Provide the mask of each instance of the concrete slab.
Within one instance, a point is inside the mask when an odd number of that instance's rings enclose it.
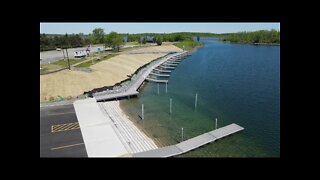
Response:
[[[129,153],[127,151],[112,127],[112,122],[110,119],[103,115],[97,103],[95,98],[90,98],[74,102],[74,106],[79,123],[81,132],[83,137],[88,157],[117,157],[122,156]]]

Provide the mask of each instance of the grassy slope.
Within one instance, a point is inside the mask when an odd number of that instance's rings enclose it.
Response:
[[[179,42],[175,44],[174,45],[182,49],[187,50],[191,50],[196,47],[198,46],[202,46],[202,43],[191,41],[183,41]]]
[[[119,54],[111,54],[106,57],[104,58],[99,59],[101,60],[95,59],[92,61],[94,62],[90,61],[86,62],[78,65],[74,67],[90,67],[90,66],[105,60],[107,60],[118,55]]]

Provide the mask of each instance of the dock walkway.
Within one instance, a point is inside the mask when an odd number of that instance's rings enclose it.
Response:
[[[143,152],[133,154],[132,156],[135,157],[169,157],[179,155],[195,149],[206,144],[211,143],[217,140],[222,138],[240,131],[244,129],[244,128],[234,123],[223,127],[198,136],[182,142],[178,144],[161,148]]]
[[[113,99],[124,97],[128,97],[133,95],[137,95],[139,92],[137,91],[142,84],[146,79],[148,76],[154,69],[159,71],[160,72],[165,72],[164,70],[160,71],[157,69],[156,68],[168,60],[176,56],[184,56],[182,55],[189,53],[186,51],[182,51],[184,52],[178,52],[171,54],[164,58],[160,60],[156,63],[148,68],[145,72],[140,75],[130,87],[123,92],[119,92],[107,94],[98,95],[94,95],[95,99],[98,101]]]

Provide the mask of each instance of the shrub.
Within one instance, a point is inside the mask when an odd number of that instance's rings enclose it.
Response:
[[[157,45],[160,45],[158,46],[162,45],[162,38],[159,37],[159,39],[158,37],[156,41]]]

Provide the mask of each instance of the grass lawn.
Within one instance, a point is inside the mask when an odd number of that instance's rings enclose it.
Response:
[[[174,45],[182,49],[187,50],[191,50],[195,47],[200,46],[203,44],[199,42],[189,41],[182,41],[180,42],[174,44]]]
[[[43,74],[54,71],[65,68],[68,68],[68,61],[67,59],[63,60],[63,59],[49,64],[45,64],[41,65],[41,67],[44,68],[40,70],[40,74]],[[87,60],[86,56],[85,58],[77,59],[69,59],[70,65],[74,65],[73,64],[81,62]]]
[[[90,67],[90,66],[100,62],[103,61],[107,60],[118,55],[118,53],[113,53],[115,54],[111,54],[104,58],[99,59],[101,60],[95,59],[94,59],[92,64],[92,61],[85,62],[74,67]]]
[[[41,65],[42,69],[40,70],[40,74],[45,74],[49,72],[51,72],[65,68],[68,68],[68,60],[66,59],[62,59],[60,60],[49,64],[45,64]],[[70,65],[71,67],[74,64],[82,62],[88,60],[92,58],[92,53],[89,57],[85,57],[77,59],[69,59]],[[96,57],[100,54],[96,52],[94,52],[93,55],[93,57]],[[100,55],[101,56],[105,55],[108,52],[101,52]],[[85,64],[89,62],[84,63]],[[87,67],[89,66],[84,66]],[[76,67],[78,67],[77,65]],[[91,61],[90,62],[91,64]]]

